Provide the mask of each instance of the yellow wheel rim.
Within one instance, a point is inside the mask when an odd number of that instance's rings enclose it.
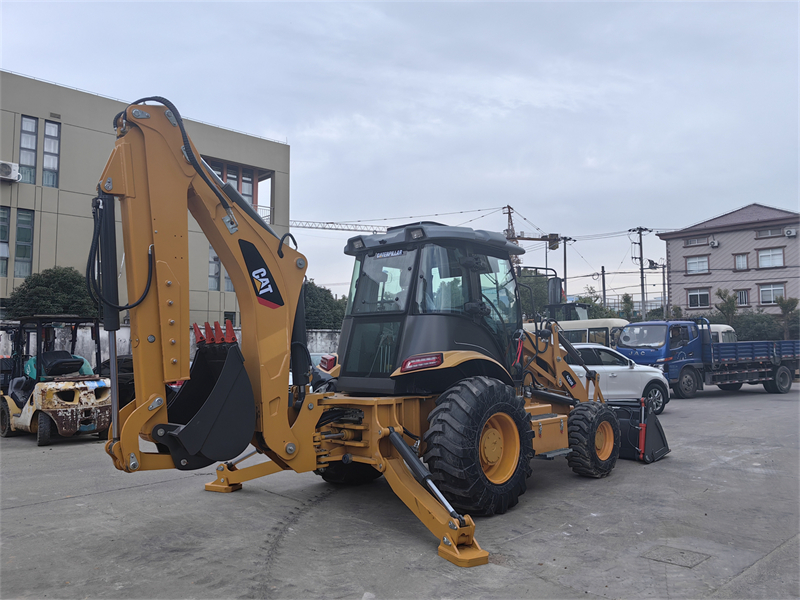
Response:
[[[606,421],[602,421],[598,427],[595,434],[595,448],[597,456],[601,461],[605,461],[611,456],[614,444],[614,438],[612,426]]]
[[[482,470],[492,484],[502,484],[509,480],[516,470],[520,454],[520,442],[516,425],[513,419],[505,413],[495,413],[486,423],[481,433],[479,445],[480,451],[480,459]]]

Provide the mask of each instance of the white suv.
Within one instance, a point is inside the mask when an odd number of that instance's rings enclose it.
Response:
[[[660,369],[638,364],[612,349],[599,344],[578,343],[573,345],[587,366],[598,373],[600,388],[604,397],[608,399],[633,399],[645,397],[651,400],[654,412],[660,415],[669,400],[668,382]],[[586,383],[584,368],[577,365],[568,357],[567,359],[578,376]]]

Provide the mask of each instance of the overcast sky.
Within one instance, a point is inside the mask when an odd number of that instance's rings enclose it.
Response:
[[[798,211],[798,2],[627,3],[171,3],[151,2],[19,3],[2,0],[2,69],[128,101],[153,94],[168,97],[186,117],[290,143],[291,149],[291,219],[394,224],[437,213],[439,222],[500,231],[508,225],[499,207],[513,206],[516,228],[530,235],[555,232],[578,240],[568,246],[568,276],[636,270],[627,236],[585,239],[641,226],[659,231],[682,228],[755,202]],[[345,293],[353,261],[340,252],[350,233],[294,229],[301,250],[309,259],[308,276],[339,294]],[[638,274],[607,276],[608,291],[639,293]],[[651,233],[644,238],[645,258],[664,259],[666,246]],[[528,243],[524,264],[544,265],[543,244]],[[570,295],[598,283],[587,277],[568,281]],[[660,294],[661,273],[648,277],[648,298]],[[549,264],[562,270],[563,252],[549,253]]]

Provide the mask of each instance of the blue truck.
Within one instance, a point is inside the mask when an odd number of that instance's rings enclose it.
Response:
[[[616,350],[637,363],[658,367],[663,370],[676,398],[690,398],[707,385],[715,385],[726,391],[737,391],[745,384],[762,384],[767,392],[784,394],[789,392],[800,364],[800,340],[772,341],[725,342],[726,337],[713,331],[707,319],[702,318],[692,321],[649,321],[629,324],[620,332]]]

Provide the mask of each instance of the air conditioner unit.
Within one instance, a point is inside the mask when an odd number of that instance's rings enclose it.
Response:
[[[720,244],[720,242],[716,240],[712,240],[709,245],[713,248],[718,248]]]
[[[19,167],[17,163],[8,162],[4,161],[0,161],[0,179],[5,180],[16,181],[20,181],[21,175],[19,172]]]
[[[796,237],[797,235],[797,229],[790,228],[786,228],[788,229],[785,229],[785,236],[788,237]]]

